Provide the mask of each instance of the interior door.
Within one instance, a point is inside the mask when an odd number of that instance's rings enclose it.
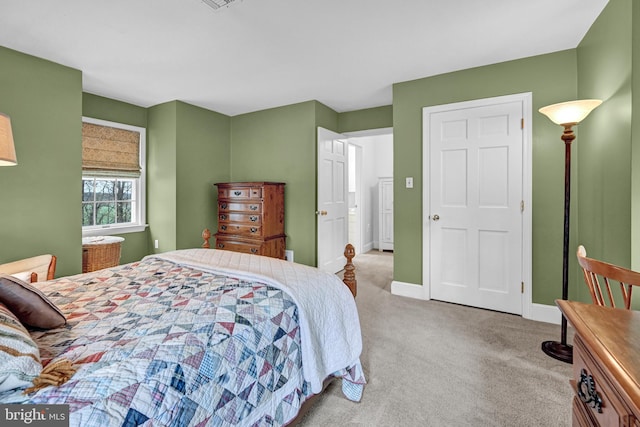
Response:
[[[437,111],[429,114],[429,222],[430,284],[431,298],[451,302],[517,314],[522,314],[523,219],[522,214],[523,188],[523,101],[513,101],[481,106]]]
[[[345,136],[319,127],[317,136],[318,152],[318,173],[317,196],[317,244],[318,268],[333,273],[342,270],[345,264],[344,249],[348,241],[348,182],[347,178],[348,142]]]

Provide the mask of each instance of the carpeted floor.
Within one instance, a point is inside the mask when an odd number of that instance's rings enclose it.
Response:
[[[389,286],[392,280],[393,254],[374,251],[355,257],[358,288],[357,304],[361,323],[364,347],[361,359],[368,382],[361,403],[350,402],[341,394],[339,381],[334,381],[298,425],[306,427],[319,426],[569,426],[571,422],[571,401],[573,394],[568,381],[571,375],[571,366],[548,357],[539,349],[542,341],[559,338],[559,326],[527,320],[518,316],[434,301],[423,301],[391,295]]]

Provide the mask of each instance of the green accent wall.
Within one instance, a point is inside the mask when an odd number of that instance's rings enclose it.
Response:
[[[16,149],[18,166],[0,167],[0,263],[8,262],[47,253],[55,254],[58,258],[56,277],[79,273],[82,267],[81,214],[79,203],[81,191],[81,148],[82,76],[80,71],[9,49],[0,46],[0,112],[10,115]]]
[[[177,226],[176,249],[200,247],[203,242],[201,235],[203,230],[208,227],[213,234],[217,229],[217,190],[214,183],[228,181],[230,176],[230,137],[231,121],[228,116],[181,102],[177,102],[176,172],[177,176],[176,191]],[[214,239],[210,242],[213,246]]]
[[[640,272],[640,167],[632,167],[631,174],[631,268]],[[632,88],[640,88],[640,5],[632,3],[632,18],[635,25],[632,25],[632,68],[631,82]],[[640,165],[640,94],[636,94],[632,99],[631,160],[632,165]]]
[[[578,197],[579,225],[579,243],[584,245],[589,256],[628,267],[631,263],[632,141],[632,0],[611,0],[585,36],[578,47],[578,98],[602,98],[603,104],[591,113],[577,128],[576,146],[579,158]],[[582,282],[578,288],[579,299],[589,301],[590,297],[586,286]]]
[[[533,273],[532,293],[534,302],[552,304],[560,295],[563,223],[564,177],[564,146],[560,138],[562,130],[536,111],[542,106],[575,98],[577,93],[576,50],[569,50],[560,52],[455,72],[393,85],[394,169],[395,181],[394,198],[394,280],[407,283],[422,284],[423,271],[422,266],[422,175],[425,171],[422,164],[422,107],[528,92],[533,93],[533,178]],[[408,189],[403,186],[404,177],[414,177],[414,188]]]
[[[230,175],[229,154],[230,120],[227,116],[178,101],[173,101],[149,108],[148,124],[147,171],[147,214],[151,251],[157,253],[171,250],[198,247],[202,244],[201,234],[204,228],[209,228],[214,234],[217,227],[214,182],[227,181]],[[160,246],[155,250],[152,245],[157,238]]]
[[[366,109],[340,113],[338,115],[338,132],[342,133],[373,129],[385,128],[389,128],[393,126],[393,106],[391,105]]]
[[[143,107],[84,92],[82,95],[82,112],[83,116],[146,128],[147,128],[147,109]],[[120,263],[123,264],[136,261],[149,254],[151,248],[148,229],[142,232],[120,234],[125,239],[121,246],[121,254]]]
[[[149,234],[150,242],[159,241],[159,247],[153,252],[163,252],[176,249],[177,218],[176,207],[177,170],[176,157],[177,145],[176,141],[177,127],[177,102],[173,101],[151,107],[148,112],[147,147],[147,220],[150,225]]]
[[[286,248],[294,251],[294,261],[314,266],[316,262],[316,132],[316,114],[320,115],[323,122],[332,121],[330,112],[318,106],[318,102],[311,101],[232,117],[231,172],[231,181],[272,181],[285,183],[285,232],[287,236]]]

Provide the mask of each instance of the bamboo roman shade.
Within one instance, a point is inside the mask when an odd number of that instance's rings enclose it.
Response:
[[[140,176],[141,169],[140,164],[140,132],[122,129],[85,122],[82,129],[82,166],[84,172],[115,175]]]

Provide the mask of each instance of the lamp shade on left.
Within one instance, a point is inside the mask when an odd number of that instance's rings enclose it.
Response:
[[[0,113],[0,166],[12,166],[17,164],[16,154],[15,150],[10,118],[5,113]]]
[[[551,120],[558,125],[577,124],[583,120],[594,109],[600,105],[603,101],[596,99],[587,99],[583,100],[579,100],[559,103],[540,108],[539,112],[547,116]]]

